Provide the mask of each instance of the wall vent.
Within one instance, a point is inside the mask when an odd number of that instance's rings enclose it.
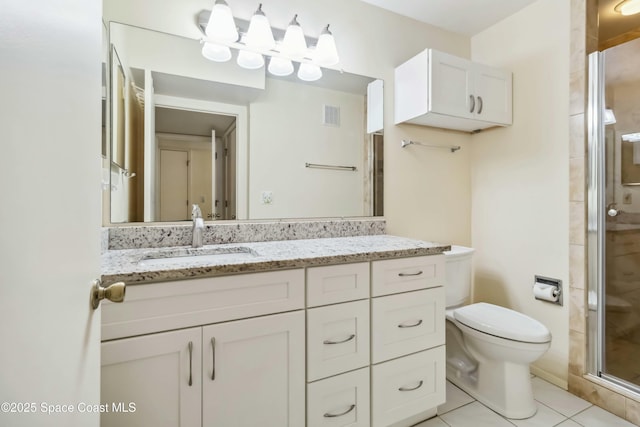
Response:
[[[339,127],[340,125],[340,107],[328,105],[324,105],[323,112],[323,125]]]

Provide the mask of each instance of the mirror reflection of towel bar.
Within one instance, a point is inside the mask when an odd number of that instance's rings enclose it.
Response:
[[[461,147],[459,146],[452,146],[434,145],[424,144],[424,143],[408,140],[402,140],[401,143],[401,147],[403,148],[409,145],[418,145],[430,148],[435,148],[448,149],[453,153],[456,151],[461,149]]]
[[[333,165],[317,164],[309,163],[305,163],[305,167],[308,168],[315,168],[326,169],[341,170],[356,171],[358,167],[354,166],[347,166]]]

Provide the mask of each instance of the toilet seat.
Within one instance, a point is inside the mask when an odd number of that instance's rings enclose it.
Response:
[[[455,309],[452,314],[456,321],[468,327],[484,333],[509,340],[530,343],[546,343],[551,341],[551,335],[549,330],[541,323],[521,313],[496,305],[485,303],[476,303]]]

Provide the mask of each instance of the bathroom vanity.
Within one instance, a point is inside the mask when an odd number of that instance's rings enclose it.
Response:
[[[102,310],[102,403],[135,403],[135,412],[102,414],[102,426],[136,425],[225,426],[410,426],[435,414],[436,407],[445,401],[444,292],[444,255],[449,246],[384,235],[365,236],[213,245],[185,253],[172,248],[111,250],[103,254],[103,283],[124,280],[128,285],[126,299],[122,304],[104,303]]]

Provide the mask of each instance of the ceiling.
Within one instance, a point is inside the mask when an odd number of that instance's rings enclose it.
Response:
[[[453,32],[471,36],[479,33],[536,1],[537,0],[361,0],[365,2],[382,8],[444,29]]]
[[[601,46],[605,42],[623,34],[640,28],[640,14],[624,16],[614,11],[615,6],[622,0],[598,0],[598,37]]]

